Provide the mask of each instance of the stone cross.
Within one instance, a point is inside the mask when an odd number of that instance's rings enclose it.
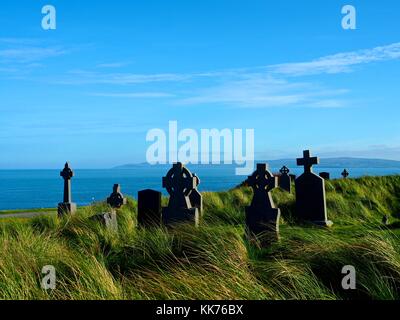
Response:
[[[66,162],[64,169],[60,172],[60,176],[64,179],[64,185],[63,202],[58,204],[58,215],[61,216],[65,214],[72,214],[76,213],[77,207],[75,203],[72,203],[71,181],[71,180],[74,175],[74,173],[69,166],[69,162]]]
[[[317,157],[312,157],[310,156],[310,152],[309,150],[305,150],[304,152],[303,150],[303,158],[301,158],[297,159],[297,165],[300,166],[304,166],[304,172],[307,173],[312,173],[312,166],[316,164],[319,164],[319,158]]]
[[[297,160],[297,164],[304,166],[304,173],[296,179],[295,183],[296,189],[296,217],[301,220],[323,226],[331,226],[332,222],[327,219],[327,213],[325,189],[325,180],[312,172],[312,165],[319,163],[319,158],[310,156],[310,151],[307,150],[303,152],[303,158]]]
[[[118,184],[114,184],[113,191],[111,195],[107,198],[107,204],[108,204],[113,208],[118,209],[120,208],[127,203],[127,199],[125,198],[121,192],[121,186]]]
[[[290,170],[285,166],[283,166],[280,170],[281,175],[279,178],[279,187],[288,192],[291,193],[291,178],[289,175]]]
[[[341,174],[344,179],[345,179],[349,176],[349,172],[345,169],[344,170]]]
[[[275,207],[270,191],[278,186],[278,178],[273,176],[271,172],[267,168],[267,164],[257,164],[257,169],[247,180],[248,184],[253,190],[253,198],[250,206],[246,208],[246,228],[249,239],[256,239],[260,240],[261,244],[268,244],[278,239],[279,228],[280,210]]]
[[[164,225],[170,225],[174,223],[185,222],[191,222],[198,226],[199,216],[198,208],[193,208],[189,197],[191,193],[198,185],[198,178],[194,177],[190,171],[180,163],[175,163],[173,167],[162,180],[163,184],[170,196],[168,206],[162,210],[162,217]]]
[[[70,169],[69,164],[67,161],[64,168],[60,173],[60,175],[64,180],[64,186],[63,201],[64,203],[68,203],[72,202],[71,185],[71,180],[73,176],[74,178],[74,172]]]

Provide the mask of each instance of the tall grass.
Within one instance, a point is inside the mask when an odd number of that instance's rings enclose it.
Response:
[[[295,197],[278,189],[273,192],[274,199],[282,212],[281,240],[267,248],[259,248],[248,243],[244,236],[244,207],[250,203],[252,195],[251,189],[245,187],[219,193],[204,193],[205,212],[199,229],[188,225],[181,225],[169,231],[163,228],[141,229],[136,227],[137,203],[130,198],[127,205],[118,212],[118,233],[106,229],[89,217],[108,208],[102,202],[80,210],[76,216],[59,219],[53,216],[44,216],[31,219],[0,220],[0,298],[5,299],[398,299],[400,295],[400,248],[399,233],[396,228],[384,227],[381,223],[382,215],[390,215],[395,227],[400,213],[400,176],[387,177],[338,180],[327,182],[327,201],[329,216],[336,224],[330,229],[296,225],[293,220]],[[347,292],[341,288],[342,268],[346,265],[353,265],[357,272],[357,290]],[[46,265],[54,265],[57,273],[56,290],[41,290],[42,268]]]

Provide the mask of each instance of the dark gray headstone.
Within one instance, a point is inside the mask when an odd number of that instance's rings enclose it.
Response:
[[[298,219],[302,220],[323,226],[331,226],[333,223],[327,219],[327,214],[325,188],[325,180],[312,172],[312,166],[319,163],[319,158],[310,156],[310,151],[307,150],[303,152],[303,158],[297,159],[297,165],[304,166],[304,173],[295,180],[296,190],[296,215]]]
[[[161,192],[153,190],[148,189],[144,190],[138,192],[138,225],[143,227],[160,226],[162,219],[162,209],[161,202],[162,196]]]
[[[281,176],[280,174],[279,181],[279,187],[288,192],[291,193],[291,179],[289,175],[290,170],[285,166],[283,166],[280,170]]]
[[[65,165],[64,169],[60,172],[60,176],[64,179],[64,183],[63,202],[59,203],[58,206],[58,214],[60,217],[64,215],[73,214],[75,214],[77,210],[77,207],[75,203],[72,203],[72,199],[71,180],[74,175],[74,172],[70,169],[68,161]]]
[[[200,217],[201,216],[203,212],[203,201],[201,193],[198,191],[197,187],[191,192],[191,193],[189,196],[190,201],[192,206],[193,207],[197,208],[199,212]],[[200,180],[198,176],[195,174],[193,174],[193,178],[194,176],[197,180],[197,186],[200,184]]]
[[[349,172],[345,169],[344,170],[341,174],[344,179],[345,179],[349,176]]]
[[[297,178],[295,174],[289,174],[290,178],[291,178],[291,182],[295,182],[296,178]]]
[[[318,175],[325,180],[330,180],[330,173],[328,172],[322,172]]]
[[[170,196],[168,206],[162,209],[162,219],[164,224],[168,226],[172,224],[184,222],[190,222],[197,226],[199,221],[199,212],[198,208],[193,207],[189,197],[191,193],[197,186],[197,178],[193,176],[191,172],[181,163],[176,163],[163,179],[163,187],[166,189]]]
[[[246,208],[246,219],[247,233],[250,238],[254,237],[258,238],[260,235],[264,235],[263,239],[264,243],[269,243],[277,240],[279,236],[279,228],[280,210],[275,207],[270,191],[278,186],[278,178],[273,176],[271,172],[267,168],[267,164],[257,164],[257,169],[247,180],[249,185],[253,190],[253,198],[250,206]]]
[[[121,186],[118,184],[114,184],[113,191],[111,195],[107,198],[107,204],[109,204],[112,208],[117,209],[121,208],[124,204],[125,206],[127,202],[127,200],[123,195],[121,192]]]

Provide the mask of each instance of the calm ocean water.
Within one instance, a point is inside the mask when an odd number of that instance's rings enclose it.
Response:
[[[54,208],[62,200],[63,182],[58,170],[0,170],[0,210],[44,208]],[[113,184],[118,183],[122,185],[122,193],[136,198],[139,190],[150,188],[162,191],[161,178],[167,173],[163,168],[139,167],[130,169],[90,170],[75,170],[75,176],[72,181],[73,201],[80,205],[87,205],[95,201],[103,200],[111,193]],[[235,176],[231,168],[201,168],[195,171],[201,179],[200,191],[217,191],[226,190],[239,184],[246,178],[242,176]],[[351,177],[357,177],[365,175],[378,176],[385,175],[400,174],[400,168],[354,168],[349,170]],[[316,168],[314,172],[329,171],[333,178],[339,177],[343,169],[333,168]],[[295,168],[290,173],[301,174],[301,168]],[[278,172],[279,168],[270,168],[274,172]]]

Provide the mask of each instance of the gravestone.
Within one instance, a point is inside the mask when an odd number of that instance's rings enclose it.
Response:
[[[328,172],[322,172],[318,175],[325,180],[330,180],[330,173]]]
[[[280,170],[281,176],[280,174],[279,181],[279,187],[288,192],[291,193],[291,178],[289,175],[290,170],[285,166],[283,166]]]
[[[319,164],[319,158],[310,156],[310,151],[307,150],[303,152],[303,158],[297,159],[297,165],[304,166],[304,173],[296,179],[295,183],[296,189],[296,215],[298,219],[313,223],[322,226],[331,226],[333,223],[327,219],[326,197],[325,192],[325,180],[312,172],[312,166],[315,164]]]
[[[199,212],[198,208],[192,206],[190,199],[190,195],[197,186],[198,178],[194,177],[190,171],[181,163],[176,163],[163,179],[163,187],[166,189],[170,196],[168,206],[162,209],[162,220],[164,224],[168,226],[176,223],[189,222],[197,226],[199,221]]]
[[[341,174],[344,179],[345,179],[349,176],[349,172],[345,169],[344,170]]]
[[[138,192],[138,225],[142,227],[160,226],[162,219],[162,209],[161,202],[162,196],[160,192],[153,190],[147,189]]]
[[[199,212],[199,216],[201,216],[203,212],[203,201],[201,193],[198,191],[197,187],[191,192],[191,193],[189,196],[190,201],[192,206],[193,207],[197,208]],[[200,180],[198,176],[195,174],[193,174],[193,178],[194,176],[197,180],[197,186],[200,184]]]
[[[108,229],[115,231],[117,231],[118,230],[117,215],[115,210],[110,211],[112,212],[107,212],[101,213],[96,215],[91,218],[92,220],[100,222],[103,225]]]
[[[127,199],[123,195],[121,192],[121,186],[118,184],[114,184],[113,188],[113,192],[111,194],[107,199],[107,203],[111,208],[111,212],[102,213],[98,214],[93,217],[94,220],[98,221],[109,229],[116,231],[118,230],[117,214],[117,210],[127,203]]]
[[[267,168],[267,164],[257,164],[257,170],[252,175],[248,177],[248,184],[253,188],[253,198],[250,206],[245,208],[246,214],[246,225],[247,234],[250,239],[254,237],[260,239],[263,244],[267,244],[274,241],[278,240],[279,236],[279,229],[280,209],[276,208],[275,207],[270,191],[278,186],[278,178],[273,176],[271,172]],[[259,238],[263,235],[262,239]]]
[[[60,176],[64,179],[64,185],[63,202],[59,203],[58,206],[58,216],[62,216],[68,214],[75,214],[77,210],[77,205],[74,203],[72,203],[72,199],[71,180],[74,175],[74,172],[70,169],[68,161],[65,165],[64,169],[60,172]]]
[[[297,177],[295,174],[289,174],[290,178],[291,178],[291,182],[295,182],[295,181]]]
[[[113,191],[111,195],[107,199],[107,204],[109,204],[112,208],[117,209],[121,208],[124,204],[125,206],[127,202],[127,200],[123,195],[121,192],[121,187],[119,184],[115,184],[113,188]]]

